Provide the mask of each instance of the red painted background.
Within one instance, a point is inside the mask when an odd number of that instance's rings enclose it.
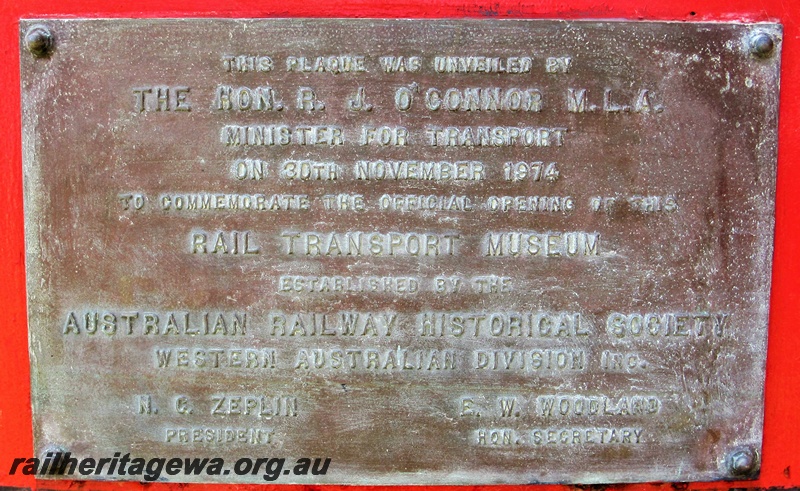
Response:
[[[782,62],[775,248],[767,362],[766,407],[761,479],[738,483],[698,483],[689,485],[689,489],[748,487],[800,487],[800,311],[800,122],[800,0],[535,0],[531,1],[433,0],[348,0],[344,2],[273,0],[250,2],[242,0],[0,0],[0,195],[0,390],[0,491],[3,486],[56,489],[135,490],[148,488],[154,491],[217,491],[227,488],[219,485],[182,485],[56,481],[35,481],[30,476],[7,475],[13,458],[32,456],[31,420],[25,296],[18,43],[18,19],[36,17],[402,17],[424,18],[491,17],[699,21],[704,20],[776,21],[785,25]],[[653,484],[613,486],[629,490],[686,489],[683,485]],[[320,491],[355,491],[363,488],[324,486]],[[535,491],[558,491],[570,489],[562,486],[537,486]],[[268,486],[236,486],[237,490],[262,489]],[[298,491],[305,486],[269,486]],[[473,488],[449,487],[454,491],[467,491]],[[512,491],[507,486],[494,488]]]

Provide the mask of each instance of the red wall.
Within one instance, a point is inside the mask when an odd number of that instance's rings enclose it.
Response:
[[[775,250],[767,364],[765,428],[761,479],[753,482],[691,484],[692,489],[744,487],[800,487],[800,332],[796,309],[800,304],[800,139],[800,0],[613,0],[601,1],[583,0],[483,1],[477,0],[348,0],[344,2],[267,0],[256,3],[239,0],[145,0],[141,1],[99,0],[0,0],[0,87],[2,91],[0,113],[0,173],[0,317],[0,485],[31,488],[99,490],[153,488],[151,491],[225,489],[218,485],[182,485],[118,483],[37,482],[27,476],[7,474],[14,457],[32,456],[31,420],[25,296],[18,41],[18,19],[36,17],[424,17],[490,17],[658,20],[691,21],[708,20],[776,21],[784,25],[785,33],[782,62]],[[614,486],[629,489],[686,488],[678,484]],[[560,486],[539,486],[536,491],[568,489]],[[325,486],[325,491],[338,491],[352,488]],[[304,486],[279,486],[297,491]],[[241,490],[266,486],[237,486]]]

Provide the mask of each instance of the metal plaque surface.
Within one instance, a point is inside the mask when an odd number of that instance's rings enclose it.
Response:
[[[782,29],[776,24],[436,20],[44,20],[20,24],[28,299],[35,443],[37,454],[78,458],[220,458],[225,468],[195,473],[91,470],[80,479],[156,479],[169,481],[343,483],[576,483],[745,479],[759,474],[776,166],[778,80]]]

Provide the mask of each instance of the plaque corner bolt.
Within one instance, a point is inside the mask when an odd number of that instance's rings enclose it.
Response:
[[[45,446],[40,453],[40,457],[43,461],[46,457],[51,459],[55,456],[59,454],[64,455],[70,452],[65,446],[56,444],[50,444]]]
[[[728,455],[726,461],[728,470],[731,476],[739,478],[752,476],[759,470],[760,462],[758,452],[750,446],[744,446],[733,449]]]
[[[25,37],[25,42],[29,51],[37,58],[42,58],[49,57],[55,46],[55,39],[50,29],[46,26],[39,24],[30,27],[27,31]]]
[[[761,58],[769,57],[773,53],[775,46],[775,41],[771,35],[765,32],[761,31],[752,34],[749,39],[749,46],[751,54]]]

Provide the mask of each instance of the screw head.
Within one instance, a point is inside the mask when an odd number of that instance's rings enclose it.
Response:
[[[55,444],[51,444],[44,447],[40,453],[39,457],[42,461],[46,458],[53,458],[59,453],[63,455],[67,453],[66,448],[60,445]]]
[[[30,52],[35,56],[40,58],[48,56],[54,48],[54,38],[51,32],[46,26],[40,25],[35,25],[29,28],[25,36],[25,42]]]
[[[751,54],[760,57],[766,57],[770,55],[774,49],[775,45],[774,39],[767,33],[760,32],[752,35],[749,42]]]
[[[741,477],[748,476],[754,473],[758,470],[760,464],[757,452],[755,452],[751,447],[742,447],[733,450],[728,456],[727,461],[728,468],[732,476]]]

